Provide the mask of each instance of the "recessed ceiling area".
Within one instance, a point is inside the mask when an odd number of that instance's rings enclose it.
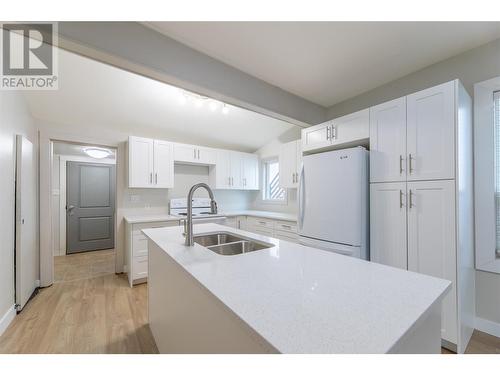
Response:
[[[149,137],[179,142],[253,152],[296,126],[289,123],[241,108],[210,100],[161,82],[128,72],[106,64],[59,49],[58,53],[59,77],[59,89],[52,91],[24,91],[30,112],[37,121],[56,132],[67,132],[72,128],[78,128],[79,134],[86,134],[88,138],[118,141],[125,141],[129,135]]]
[[[500,34],[500,23],[496,22],[149,22],[145,25],[218,60],[265,81],[322,106],[328,107],[433,64],[499,38]]]

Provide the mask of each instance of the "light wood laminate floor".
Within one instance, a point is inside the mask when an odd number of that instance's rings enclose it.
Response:
[[[0,338],[0,353],[158,353],[157,349],[147,322],[147,284],[141,284],[130,289],[125,275],[115,275],[114,270],[114,249],[59,257],[55,257],[55,283],[50,287],[42,289],[26,306]],[[466,352],[476,354],[483,353],[500,354],[500,338],[475,330]],[[453,353],[442,348],[442,353]]]
[[[130,288],[125,275],[115,275],[114,270],[114,250],[107,250],[57,257],[55,261],[55,283],[50,287],[42,289],[26,306],[0,338],[0,353],[158,353],[147,322],[147,285],[143,284]]]

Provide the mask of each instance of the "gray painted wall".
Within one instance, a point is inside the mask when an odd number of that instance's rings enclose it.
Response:
[[[322,107],[267,83],[197,51],[141,24],[133,22],[59,22],[59,34],[64,38],[60,42],[61,47],[116,65],[147,75],[153,74],[152,78],[161,78],[168,83],[201,93],[249,109],[296,123],[307,124],[316,124],[325,121],[326,108]],[[104,55],[97,56],[92,50],[96,50],[119,58],[113,61]],[[78,45],[66,44],[64,39],[74,42]],[[81,49],[79,45],[89,47],[90,50]],[[137,66],[144,67],[145,71],[138,71]],[[128,62],[138,65],[134,67],[126,64]]]
[[[473,97],[473,85],[477,83],[500,75],[500,38],[494,41],[433,65],[338,104],[328,109],[328,119],[334,118],[393,99],[457,78],[461,80],[469,94]],[[500,324],[500,274],[488,273],[476,270],[476,313],[478,317]]]

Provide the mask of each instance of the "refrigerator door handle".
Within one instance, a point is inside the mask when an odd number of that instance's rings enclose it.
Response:
[[[305,189],[304,171],[304,167],[302,166],[300,174],[298,191],[298,195],[299,199],[298,200],[299,208],[298,223],[299,229],[302,229],[303,223],[305,203],[304,199]]]

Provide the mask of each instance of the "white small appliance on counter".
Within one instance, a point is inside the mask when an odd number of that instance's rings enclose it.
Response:
[[[198,223],[203,222],[222,223],[225,221],[226,217],[220,214],[212,214],[210,205],[211,201],[210,198],[193,198],[193,204],[192,209],[193,217]],[[179,218],[183,218],[187,217],[187,198],[175,198],[170,200],[169,209],[169,214],[173,216],[178,216]]]
[[[369,214],[368,151],[362,147],[351,148],[303,156],[303,165],[301,173],[298,196],[299,209],[298,222],[298,229],[301,244],[312,247],[369,260]]]

